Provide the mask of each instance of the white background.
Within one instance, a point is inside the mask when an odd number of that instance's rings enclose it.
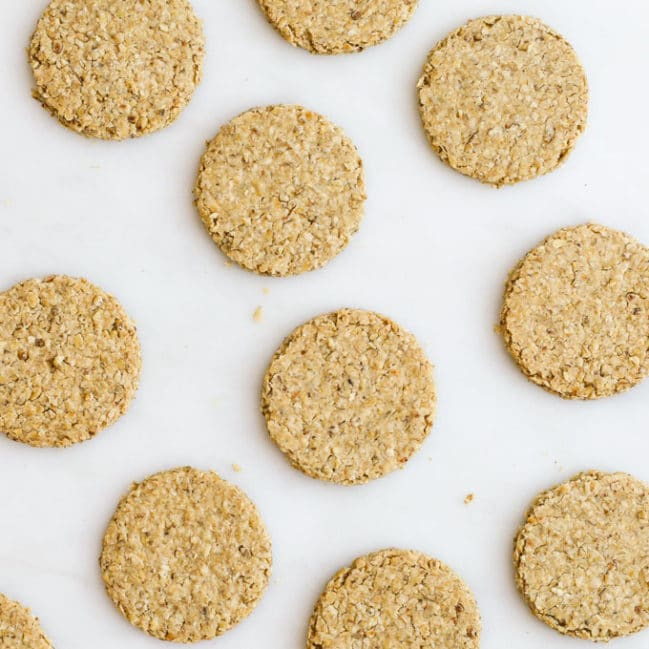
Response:
[[[0,0],[0,290],[28,277],[57,273],[84,276],[115,295],[137,322],[143,350],[143,376],[138,396],[127,415],[92,441],[64,450],[39,450],[0,438],[0,591],[31,606],[58,649],[144,649],[163,645],[124,621],[104,592],[97,561],[103,532],[117,502],[130,483],[158,470],[188,464],[213,469],[242,487],[258,504],[274,542],[274,571],[270,588],[251,618],[205,647],[302,649],[312,606],[331,574],[362,553],[388,546],[418,549],[444,560],[464,577],[475,592],[484,619],[482,649],[570,649],[586,642],[562,637],[531,617],[514,587],[511,565],[512,538],[534,494],[585,469],[623,470],[649,481],[649,381],[621,396],[597,402],[566,402],[525,381],[494,332],[506,273],[527,250],[560,226],[593,220],[625,230],[649,244],[647,82],[649,10],[644,0],[578,0],[458,1],[422,0],[413,20],[388,43],[355,55],[319,58],[289,46],[266,23],[254,0],[193,0],[204,23],[207,46],[204,79],[191,104],[172,127],[149,137],[120,143],[94,142],[64,128],[30,97],[31,76],[24,52],[45,0]],[[264,366],[285,335],[311,316],[344,306],[368,308],[387,314],[415,333],[436,366],[440,412],[428,441],[404,470],[363,487],[346,488],[314,481],[293,470],[268,438],[257,407]],[[280,102],[299,102],[341,124],[365,158],[368,198],[363,226],[346,251],[320,271],[290,279],[268,279],[231,267],[206,234],[192,204],[191,191],[200,154],[221,124],[251,106]],[[591,88],[590,126],[565,165],[552,175],[497,191],[446,168],[430,150],[419,123],[414,88],[428,50],[451,30],[472,17],[502,11],[537,15],[570,39],[586,67]],[[614,644],[621,649],[646,649],[649,631]],[[251,314],[261,304],[264,320],[256,324]],[[477,494],[472,505],[462,504],[469,491]]]

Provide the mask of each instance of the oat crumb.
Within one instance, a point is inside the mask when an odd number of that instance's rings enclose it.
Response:
[[[464,500],[464,504],[467,505],[473,502],[475,496],[473,493],[469,493],[465,498]]]
[[[253,313],[253,320],[256,322],[261,322],[263,319],[263,308],[260,306],[258,306]]]
[[[242,470],[241,466],[235,463],[233,463],[232,466],[233,471],[237,473],[240,473]]]

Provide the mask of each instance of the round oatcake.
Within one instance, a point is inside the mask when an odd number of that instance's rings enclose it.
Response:
[[[449,35],[430,52],[418,85],[420,113],[425,131],[432,146],[442,160],[461,173],[496,186],[517,183],[552,171],[567,157],[586,125],[588,106],[588,88],[585,73],[571,45],[546,25],[534,18],[510,15],[483,17],[470,22]]]
[[[0,648],[5,649],[52,649],[52,644],[43,632],[37,619],[33,617],[30,611],[17,602],[11,600],[0,593]]]
[[[65,446],[86,440],[113,423],[126,411],[137,390],[141,366],[140,348],[135,326],[116,300],[86,280],[60,276],[50,276],[43,280],[29,279],[0,294],[0,431],[17,441],[40,447]]]
[[[271,437],[295,467],[311,477],[346,484],[360,484],[382,476],[404,465],[419,448],[428,434],[433,422],[436,400],[432,366],[414,337],[386,317],[362,310],[343,309],[336,312],[319,316],[299,327],[286,339],[274,356],[264,378],[262,393],[262,410]]]
[[[105,534],[100,566],[108,594],[125,617],[133,624],[156,638],[181,642],[193,642],[213,638],[224,633],[249,615],[261,597],[268,583],[271,569],[271,542],[255,505],[240,489],[218,477],[215,473],[186,467],[158,473],[137,484],[121,500]]]
[[[510,275],[506,288],[501,316],[500,329],[509,352],[528,378],[544,388],[565,398],[593,399],[608,396],[629,389],[649,374],[649,249],[626,234],[599,225],[587,224],[560,230],[526,255]]]
[[[195,190],[197,208],[210,235],[226,255],[245,268],[263,274],[279,276],[293,275],[319,268],[343,250],[360,226],[365,198],[363,165],[355,147],[342,131],[322,116],[296,105],[279,105],[253,109],[237,117],[224,126],[209,144],[201,162]]]
[[[189,101],[200,80],[204,50],[202,27],[188,0],[52,0],[39,20],[29,48],[29,57],[35,80],[34,96],[65,125],[87,136],[115,140],[144,135],[167,126],[175,120]]]
[[[414,551],[387,549],[356,559],[351,566],[338,572],[328,584],[316,605],[310,623],[306,649],[343,649],[397,647],[401,649],[420,649],[425,646],[440,649],[479,649],[481,622],[476,602],[470,590],[455,573],[439,561]]]
[[[553,628],[566,635],[598,641],[604,641],[631,634],[649,626],[649,487],[631,476],[621,473],[588,472],[539,495],[529,510],[515,542],[514,560],[517,585],[535,616]]]
[[[416,8],[418,0],[337,0],[333,2],[329,0],[257,0],[270,23],[289,43],[303,48],[315,54],[336,54],[361,51],[366,48],[380,43],[392,37],[412,16]]]

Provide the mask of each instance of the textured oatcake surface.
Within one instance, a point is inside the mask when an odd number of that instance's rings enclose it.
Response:
[[[418,0],[315,0],[257,0],[270,23],[290,44],[296,45],[316,54],[336,54],[359,51],[382,42],[390,38],[410,19],[416,8]]]
[[[414,551],[390,549],[370,554],[354,561],[352,565],[339,571],[329,583],[316,605],[308,632],[307,649],[378,649],[397,647],[404,649],[420,649],[425,646],[440,649],[477,649],[479,645],[481,622],[476,602],[470,590],[456,574],[441,562]]]
[[[131,623],[158,639],[191,642],[213,638],[227,631],[251,613],[268,584],[271,568],[271,542],[255,505],[242,491],[214,474],[186,467],[156,474],[133,486],[119,504],[105,534],[100,565],[107,592],[118,608]]]
[[[414,337],[388,318],[368,311],[344,309],[317,317],[296,329],[284,342],[274,356],[264,378],[262,393],[262,410],[271,437],[295,467],[312,477],[347,484],[359,484],[382,476],[403,466],[420,447],[432,426],[436,402],[433,368]]]
[[[17,602],[11,600],[0,593],[0,648],[5,649],[52,649],[52,645],[41,629],[38,620],[32,616],[29,610]]]
[[[464,174],[496,186],[517,183],[552,171],[564,160],[585,128],[588,109],[588,89],[585,73],[571,45],[558,34],[537,19],[518,16],[490,16],[471,21],[448,36],[430,52],[418,85],[420,113],[425,131],[433,148],[447,164]]]
[[[35,446],[68,446],[88,439],[117,420],[127,409],[138,387],[141,365],[140,348],[135,326],[118,302],[111,296],[85,280],[61,276],[50,276],[43,280],[29,279],[0,294],[0,430],[15,440]]]
[[[566,635],[598,641],[604,641],[633,633],[649,626],[649,491],[648,486],[626,474],[589,472],[577,476],[571,480],[541,494],[532,505],[515,541],[514,560],[517,584],[535,616],[548,625]]]
[[[34,96],[65,125],[88,136],[111,140],[116,140],[148,134],[172,123],[188,103],[200,80],[204,51],[202,27],[188,0],[52,0],[39,20],[29,48],[29,57],[35,80]]]
[[[500,329],[509,352],[529,379],[548,390],[566,398],[592,399],[609,396],[633,387],[649,373],[649,249],[626,234],[598,225],[588,224],[559,230],[526,255],[510,275],[506,288],[501,316]]]
[[[339,128],[320,115],[296,105],[279,105],[253,109],[237,117],[224,126],[209,144],[201,162],[195,190],[197,208],[209,233],[225,254],[241,266],[258,273],[280,276],[293,275],[319,268],[345,248],[360,225],[365,197],[363,165],[354,145]]]

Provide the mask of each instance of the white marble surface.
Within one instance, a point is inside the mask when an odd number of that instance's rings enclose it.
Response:
[[[586,643],[562,637],[531,617],[515,589],[510,565],[511,539],[529,502],[538,491],[585,469],[625,470],[649,481],[649,381],[622,396],[594,403],[565,402],[524,381],[493,332],[506,273],[524,252],[557,227],[593,219],[626,230],[649,244],[647,90],[649,9],[644,1],[422,0],[413,21],[390,42],[359,55],[320,59],[287,45],[266,23],[253,0],[193,0],[206,28],[205,78],[190,106],[172,128],[147,138],[117,144],[90,141],[62,127],[30,97],[31,75],[23,52],[45,0],[0,0],[0,284],[3,289],[24,278],[58,272],[84,276],[116,295],[138,323],[145,361],[140,392],[127,417],[92,441],[66,450],[35,450],[0,437],[0,591],[31,605],[59,649],[142,649],[163,646],[124,621],[104,593],[97,562],[103,531],[118,499],[132,481],[164,468],[188,464],[214,469],[244,488],[260,507],[274,541],[274,573],[269,590],[255,613],[235,630],[205,646],[233,649],[256,647],[302,649],[311,607],[330,575],[357,555],[386,546],[413,547],[443,559],[461,573],[476,593],[484,618],[483,649],[569,649]],[[385,312],[416,333],[436,366],[440,411],[431,436],[405,470],[363,487],[342,488],[314,481],[293,470],[268,439],[258,409],[258,393],[265,364],[286,333],[311,316],[346,304]],[[366,163],[369,198],[363,227],[347,250],[323,270],[293,279],[266,279],[229,266],[204,232],[191,203],[191,189],[202,146],[226,120],[251,106],[275,102],[300,102],[333,118],[356,141]],[[482,13],[514,12],[537,15],[570,38],[587,68],[592,94],[589,128],[565,166],[551,176],[498,191],[466,179],[443,166],[428,148],[419,123],[413,89],[428,49],[455,26]],[[649,632],[614,643],[620,649],[646,649]],[[251,314],[262,304],[264,321],[255,324]],[[477,495],[470,507],[462,503],[469,491]]]

